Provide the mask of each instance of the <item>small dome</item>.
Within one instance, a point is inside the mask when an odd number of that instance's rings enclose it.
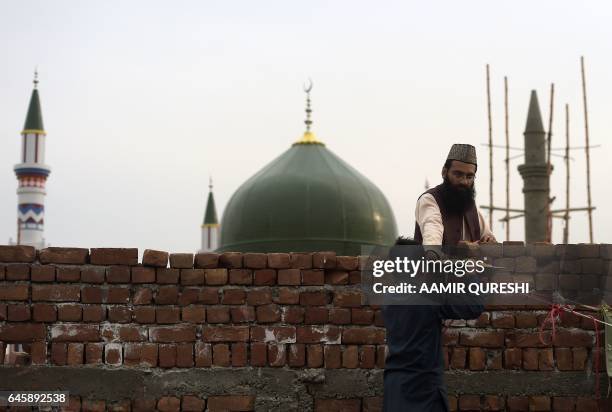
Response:
[[[325,147],[312,132],[306,131],[304,137],[240,186],[231,198],[223,214],[221,228],[221,245],[218,251],[261,252],[295,252],[334,251],[340,255],[360,255],[362,245],[392,245],[397,235],[396,222],[391,208],[382,192],[364,176]]]

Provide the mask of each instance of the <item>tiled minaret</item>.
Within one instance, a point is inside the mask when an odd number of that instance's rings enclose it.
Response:
[[[45,188],[46,181],[51,170],[49,166],[45,164],[45,153],[46,133],[44,129],[39,94],[37,72],[35,72],[34,85],[24,126],[21,136],[21,162],[13,168],[18,180],[18,187],[17,191],[18,199],[17,234],[17,244],[34,246],[39,249],[45,247],[44,230],[44,201],[46,193]]]
[[[215,203],[212,188],[212,179],[209,180],[209,192],[206,207],[203,223],[201,226],[201,247],[200,252],[210,252],[218,249],[219,243],[220,225],[218,221]]]

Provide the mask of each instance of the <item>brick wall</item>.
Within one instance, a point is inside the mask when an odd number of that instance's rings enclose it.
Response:
[[[38,252],[25,246],[0,246],[0,359],[8,343],[25,343],[32,358],[27,366],[0,365],[0,390],[70,390],[70,410],[161,411],[251,411],[381,411],[386,332],[379,307],[361,305],[359,257],[336,256],[332,253],[274,253],[174,254],[146,249],[139,264],[137,249],[111,249],[48,248]],[[538,331],[549,309],[545,304],[521,307],[490,306],[477,321],[455,321],[446,328],[444,343],[449,402],[453,411],[595,411],[595,333],[592,321],[573,315],[562,316],[553,343],[549,326],[544,337],[549,346],[541,344]],[[531,282],[535,289],[546,290],[557,282],[565,295],[580,299],[595,287],[612,289],[612,245],[524,245],[517,241],[474,249],[473,253],[490,257],[496,265],[509,268],[507,272],[495,274]],[[600,360],[601,392],[606,396],[607,384],[603,351]]]

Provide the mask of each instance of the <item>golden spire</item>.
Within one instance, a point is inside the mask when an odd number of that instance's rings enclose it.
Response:
[[[312,111],[311,107],[310,92],[312,90],[313,84],[310,78],[308,86],[304,85],[304,90],[306,94],[306,119],[304,122],[306,126],[306,129],[301,139],[295,142],[294,144],[316,144],[325,145],[317,139],[314,133],[310,131],[311,123],[312,125],[311,115]]]

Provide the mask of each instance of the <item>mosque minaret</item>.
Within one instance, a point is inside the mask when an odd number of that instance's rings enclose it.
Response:
[[[18,192],[17,244],[33,246],[40,249],[45,247],[44,230],[44,202],[46,193],[45,188],[46,181],[51,170],[49,166],[45,164],[45,153],[46,133],[44,129],[38,87],[38,79],[37,72],[35,72],[34,85],[24,126],[21,136],[21,163],[15,165],[14,169],[18,182]]]

